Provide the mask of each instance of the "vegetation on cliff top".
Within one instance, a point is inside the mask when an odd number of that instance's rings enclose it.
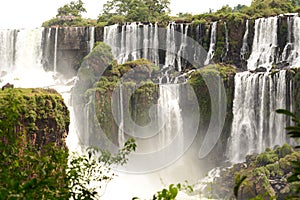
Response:
[[[210,10],[209,12],[200,14],[193,15],[189,13],[178,13],[177,16],[170,16],[170,0],[110,0],[105,3],[103,7],[103,11],[99,14],[98,20],[86,19],[82,18],[81,14],[87,11],[85,10],[84,4],[81,0],[77,0],[58,8],[58,12],[56,17],[43,23],[42,27],[61,26],[102,26],[120,23],[131,22],[158,22],[158,24],[165,26],[171,21],[185,22],[197,24],[215,21],[222,19],[228,21],[240,21],[246,18],[255,18],[273,16],[286,13],[300,13],[300,0],[253,0],[250,6],[243,5],[239,4],[233,8],[227,5],[225,5],[220,9],[216,11]]]
[[[96,20],[82,18],[82,13],[86,13],[86,9],[82,0],[79,0],[75,1],[71,1],[70,3],[58,8],[56,17],[44,22],[41,27],[61,26],[95,26],[96,24]]]

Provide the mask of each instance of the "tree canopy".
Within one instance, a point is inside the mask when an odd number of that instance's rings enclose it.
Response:
[[[118,23],[127,21],[128,22],[138,21],[145,22],[154,22],[160,21],[170,13],[169,5],[171,1],[167,0],[110,0],[105,3],[103,7],[103,11],[98,18],[98,22],[105,22]]]
[[[83,0],[79,0],[77,1],[72,1],[68,4],[66,4],[58,9],[58,14],[55,16],[59,17],[71,15],[77,17],[81,17],[81,13],[87,12],[86,11],[86,10],[82,1]]]

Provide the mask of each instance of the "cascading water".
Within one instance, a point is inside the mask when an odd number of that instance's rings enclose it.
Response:
[[[287,86],[286,71],[283,70],[273,75],[269,73],[260,73],[252,74],[248,72],[237,73],[235,77],[235,89],[233,105],[233,114],[234,114],[230,139],[228,143],[228,157],[231,162],[236,163],[244,160],[247,154],[258,153],[263,152],[266,147],[272,147],[276,145],[281,145],[286,142],[286,138],[285,130],[286,120],[284,116],[278,115],[275,112],[276,109],[287,109],[287,96],[289,89]]]
[[[215,48],[217,39],[217,22],[213,22],[211,26],[211,34],[210,41],[209,52],[208,50],[206,61],[203,63],[206,65],[208,65],[212,59],[214,55]]]
[[[188,31],[189,25],[186,25],[184,29],[184,24],[181,24],[180,27],[181,27],[181,31],[179,32],[183,33],[181,35],[182,37],[181,38],[180,47],[177,54],[178,58],[177,59],[178,67],[177,67],[179,72],[181,72],[183,67],[182,64],[183,66],[182,61],[182,57],[183,59],[185,52],[186,54],[187,41],[188,35]]]
[[[6,75],[2,78],[3,82],[7,82],[14,83],[18,87],[35,87],[38,83],[40,87],[42,87],[53,84],[53,78],[51,74],[44,71],[42,63],[42,36],[44,29],[40,27],[39,29],[25,30],[26,29],[18,30],[13,30],[8,32],[15,32],[15,34],[9,34],[9,38],[6,39],[15,43],[12,46],[11,44],[7,45],[3,44],[6,49],[4,54],[5,58],[9,58],[11,59],[2,60],[2,62],[7,62],[0,66],[0,71]]]
[[[246,27],[245,32],[243,38],[243,42],[240,54],[241,59],[244,61],[246,60],[246,56],[249,52],[248,38],[249,32],[249,22],[247,19],[246,23]]]
[[[95,27],[89,27],[89,36],[90,34],[89,43],[89,52],[91,52],[94,46],[95,40]]]
[[[57,51],[58,37],[58,31],[59,31],[58,27],[55,28],[55,32],[54,47],[54,54],[53,59],[54,57],[53,64],[54,62],[53,67],[54,65],[53,70],[55,72],[57,72]]]
[[[228,29],[227,24],[228,23],[224,22],[225,34],[225,42],[226,46],[224,47],[226,47],[226,51],[224,55],[222,57],[223,62],[226,58],[228,54],[229,48],[229,44],[228,33]]]
[[[159,86],[159,97],[158,104],[159,108],[158,115],[159,122],[162,124],[158,127],[162,127],[160,134],[160,146],[168,146],[176,135],[181,139],[177,140],[182,143],[184,139],[183,136],[183,120],[181,114],[181,110],[179,102],[180,102],[180,84],[162,84],[160,85]],[[184,144],[177,144],[179,148],[184,146],[182,145]]]
[[[277,36],[278,24],[278,17],[270,17],[268,18],[264,18],[256,19],[255,22],[255,31],[253,43],[252,48],[252,52],[248,60],[248,70],[255,70],[256,68],[263,67],[267,69],[271,68],[273,63],[275,63],[278,44]]]
[[[131,24],[126,24],[121,26],[117,25],[107,26],[104,29],[104,42],[112,47],[113,54],[117,59],[119,63],[125,63],[125,62],[142,58],[145,58],[155,63],[155,64],[159,64],[158,47],[158,28],[157,24],[130,23]]]
[[[167,28],[166,45],[167,43],[166,50],[165,67],[167,67],[171,66],[175,67],[175,63],[176,55],[173,53],[176,52],[176,45],[175,40],[176,42],[175,33],[175,23],[170,23]]]
[[[14,56],[15,48],[15,41],[16,37],[15,36],[17,32],[16,30],[0,30],[0,64],[1,70],[7,71],[8,70],[12,68],[14,64],[14,60],[15,54]],[[0,75],[1,77],[1,73]]]
[[[119,122],[120,120],[120,123],[118,133],[118,143],[120,147],[123,147],[125,143],[124,125],[124,112],[123,95],[123,88],[121,83],[118,89],[119,89],[119,109],[118,109],[120,113],[119,113],[118,117],[120,117]]]
[[[295,67],[299,67],[300,65],[300,54],[299,56],[300,48],[300,38],[299,34],[300,30],[300,18],[297,13],[296,15],[292,16],[288,16],[287,20],[288,28],[288,34],[287,43],[280,58],[281,60],[279,61],[284,61],[288,63],[290,65]]]

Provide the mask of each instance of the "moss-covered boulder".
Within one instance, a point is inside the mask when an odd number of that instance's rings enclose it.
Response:
[[[233,189],[235,187],[236,177],[247,177],[240,186],[238,192],[238,199],[249,199],[253,198],[266,199],[283,199],[290,195],[293,189],[293,185],[287,182],[287,178],[290,176],[294,169],[294,164],[291,162],[300,162],[300,152],[295,150],[287,144],[273,149],[267,148],[265,152],[257,155],[251,155],[247,156],[247,162],[235,164],[230,168],[222,171],[219,178],[216,179],[212,186],[212,190],[215,195],[220,197],[221,196],[226,199],[230,199],[234,198]]]
[[[60,146],[65,146],[65,139],[68,133],[70,120],[69,116],[69,112],[60,94],[58,94],[54,89],[24,89],[16,88],[14,89],[6,89],[0,92],[0,132],[3,137],[2,140],[9,143],[11,137],[24,133],[29,140],[31,142],[39,148],[50,143],[54,143]]]

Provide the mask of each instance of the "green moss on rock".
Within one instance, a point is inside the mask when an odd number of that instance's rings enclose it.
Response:
[[[32,141],[32,143],[40,147],[52,142],[56,143],[57,145],[64,146],[65,144],[64,139],[67,135],[70,121],[69,112],[60,94],[58,94],[54,89],[44,89],[34,88],[24,89],[16,88],[14,89],[5,89],[4,91],[0,91],[0,129],[3,134],[11,132],[9,129],[10,125],[7,123],[13,123],[14,130],[12,131],[16,134],[19,132],[25,132],[27,137]],[[10,122],[6,120],[11,119]]]

